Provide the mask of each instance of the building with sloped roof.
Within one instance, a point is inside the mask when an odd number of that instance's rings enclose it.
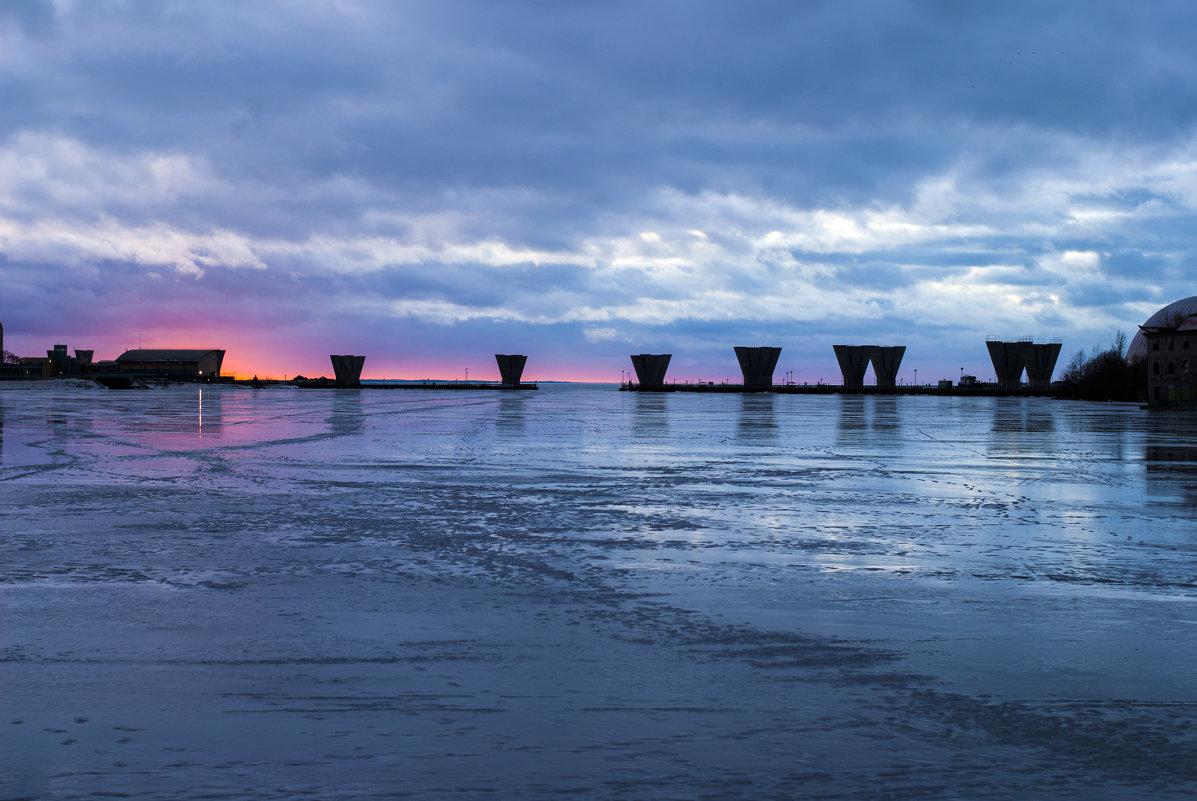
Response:
[[[120,373],[133,374],[144,377],[161,378],[177,381],[213,381],[218,379],[225,352],[219,349],[137,349],[124,352],[115,360]]]

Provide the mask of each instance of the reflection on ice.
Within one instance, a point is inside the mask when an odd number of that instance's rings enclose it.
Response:
[[[362,390],[357,388],[348,388],[331,390],[321,393],[331,397],[332,402],[326,421],[329,432],[337,436],[348,436],[360,434],[364,429],[365,422],[363,412]]]
[[[837,445],[848,447],[872,447],[886,449],[898,449],[903,446],[904,436],[902,424],[904,398],[884,395],[846,395],[830,399],[838,404],[839,410],[837,421]],[[930,427],[935,427],[936,419],[922,421]]]
[[[775,395],[768,393],[739,394],[740,408],[738,435],[742,440],[771,440],[777,435],[777,425],[774,414]]]
[[[1051,456],[1055,451],[1055,401],[1045,398],[993,398],[993,417],[990,442],[990,452],[995,455],[1012,454]]]
[[[195,391],[197,411],[196,424],[196,433],[198,437],[219,437],[223,431],[223,404],[225,393],[219,389],[198,387]]]
[[[0,698],[7,732],[0,754],[0,797],[70,797],[109,794],[169,797],[521,797],[1182,798],[1197,788],[1194,660],[1197,426],[1126,406],[1029,399],[616,393],[613,389],[546,385],[537,393],[255,390],[223,386],[120,393],[62,389],[0,394]]]
[[[527,395],[523,392],[511,391],[499,392],[498,403],[499,408],[496,420],[496,426],[498,431],[507,436],[519,437],[525,432],[525,419],[524,406]]]
[[[667,393],[637,392],[633,394],[634,424],[633,432],[640,437],[655,437],[666,435],[669,429],[667,410],[668,397]]]

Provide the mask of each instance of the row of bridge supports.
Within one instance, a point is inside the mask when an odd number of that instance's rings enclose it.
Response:
[[[844,386],[849,387],[861,387],[867,366],[872,360],[879,387],[894,387],[899,366],[906,346],[883,347],[879,346],[846,346],[836,345],[835,351],[844,375]],[[747,388],[766,388],[773,385],[773,373],[780,357],[781,347],[751,347],[735,346],[734,350],[743,376],[743,385]],[[639,383],[643,387],[663,386],[671,354],[636,354],[630,357]]]
[[[1027,340],[1010,342],[991,340],[986,342],[1000,387],[1004,389],[1017,389],[1025,369],[1031,389],[1047,389],[1061,348],[1060,342],[1037,344]],[[902,359],[906,350],[905,346],[835,345],[834,350],[846,388],[862,388],[868,367],[872,363],[878,388],[894,388]],[[751,390],[773,386],[773,374],[781,353],[781,347],[753,347],[735,346],[734,350],[743,376],[743,385]],[[639,385],[645,387],[663,386],[672,354],[635,354],[630,356]],[[330,355],[336,382],[340,386],[359,386],[365,355]],[[518,387],[528,356],[520,354],[495,354],[503,385]]]
[[[986,344],[992,360],[1000,389],[1019,389],[1022,374],[1025,369],[1030,389],[1048,390],[1061,347],[1059,342],[1037,344],[1029,340],[1010,341],[988,340]],[[834,345],[834,351],[842,373],[844,388],[858,388],[863,386],[866,372],[871,362],[876,378],[876,387],[894,389],[906,346]],[[735,351],[743,376],[743,383],[746,388],[766,388],[773,385],[772,376],[780,355],[781,347],[747,347],[735,346]],[[663,386],[671,354],[637,354],[631,356],[638,383],[643,387]]]
[[[366,357],[362,355],[330,355],[337,386],[351,387],[360,386],[360,379]],[[519,386],[527,359],[527,355],[517,354],[494,354],[500,371],[502,385],[511,386]]]

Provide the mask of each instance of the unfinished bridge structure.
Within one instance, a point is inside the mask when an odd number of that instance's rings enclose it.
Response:
[[[782,349],[778,347],[753,347],[735,346],[734,350],[743,376],[743,386],[747,389],[768,389],[772,387],[773,383],[772,377]]]
[[[638,384],[643,387],[660,387],[664,385],[667,370],[672,354],[632,354],[630,358],[634,368]]]
[[[989,337],[986,342],[1000,389],[1015,390],[1020,388],[1022,375],[1025,369],[1029,388],[1033,390],[1046,390],[1050,388],[1051,379],[1062,345],[1059,341],[1034,343],[1030,337],[1017,340],[1005,340]]]
[[[360,386],[360,378],[363,368],[365,359],[365,355],[329,355],[331,360],[337,386],[352,387]]]
[[[834,345],[833,348],[843,376],[843,387],[848,388],[860,388],[864,386],[864,377],[871,361],[878,388],[892,388],[896,386],[898,370],[906,348],[904,346],[853,345]]]
[[[519,354],[494,354],[500,373],[502,386],[519,387],[527,359],[527,355]]]

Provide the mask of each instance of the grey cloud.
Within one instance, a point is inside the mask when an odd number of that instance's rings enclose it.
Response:
[[[467,308],[544,308],[561,320],[572,305],[606,312],[646,300],[682,302],[733,286],[765,297],[778,285],[795,294],[768,308],[730,309],[725,319],[545,324],[467,320],[450,326],[379,311],[355,324],[356,336],[401,334],[444,355],[501,331],[527,346],[618,355],[639,338],[715,354],[728,342],[781,336],[792,353],[815,353],[861,329],[927,346],[950,325],[986,325],[965,309],[947,322],[913,316],[910,304],[980,304],[967,285],[960,298],[922,296],[935,281],[963,282],[975,267],[995,286],[1014,287],[1030,323],[1084,337],[1157,294],[1189,294],[1194,192],[1186,183],[1141,185],[1115,174],[1128,159],[1187,152],[1197,118],[1194,56],[1188,41],[1197,13],[1189,4],[877,2],[847,3],[590,3],[98,4],[11,3],[0,9],[0,104],[0,147],[32,153],[34,138],[75,143],[88,154],[75,176],[38,172],[0,199],[0,221],[25,227],[1,236],[4,276],[21,325],[67,315],[97,328],[121,323],[107,312],[121,297],[154,298],[166,312],[210,305],[214,323],[330,336],[355,302],[445,301]],[[121,263],[108,253],[72,253],[37,225],[81,236],[108,222],[127,238],[158,226],[186,243]],[[171,259],[223,231],[241,253],[193,278],[174,274]],[[537,263],[494,264],[438,255],[445,248],[490,243],[554,253]],[[147,192],[146,160],[160,157],[188,165],[192,181],[177,191]],[[1044,260],[1070,249],[1102,254],[1094,275],[1077,280]],[[837,238],[801,215],[821,211],[840,213],[866,230]],[[805,249],[783,243],[767,254],[760,242],[774,224],[786,234],[807,225]],[[817,289],[824,319],[783,325],[778,308],[809,316],[802,302]],[[650,229],[663,237],[658,251],[616,252]],[[418,264],[387,256],[388,248],[419,245],[432,254]],[[1110,213],[1108,222],[1082,223],[1068,218],[1081,205]],[[867,230],[871,212],[899,226]],[[605,344],[585,334],[596,325],[611,329]],[[689,228],[703,232],[705,250],[686,238]]]

